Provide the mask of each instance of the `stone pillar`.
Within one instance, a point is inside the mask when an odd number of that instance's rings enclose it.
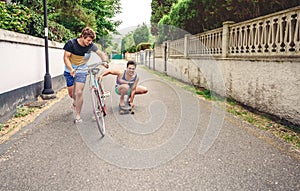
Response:
[[[151,70],[151,55],[152,51],[153,50],[149,49],[149,56],[148,57],[149,67]]]
[[[232,21],[225,21],[227,22],[223,22],[223,26],[222,39],[222,58],[226,58],[228,53],[229,44],[230,30],[229,30],[231,25],[235,23]]]
[[[145,56],[144,55],[145,60],[144,58],[145,62],[145,66],[148,66],[146,65],[150,63],[148,63],[149,49],[146,49],[144,50]]]
[[[186,34],[184,37],[184,58],[187,58],[188,56],[189,42],[189,37],[192,35],[190,34]]]

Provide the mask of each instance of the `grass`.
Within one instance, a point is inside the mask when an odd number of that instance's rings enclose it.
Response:
[[[29,108],[24,106],[18,106],[17,109],[17,111],[15,115],[13,116],[18,117],[23,117],[35,111],[34,110],[33,108]]]
[[[295,146],[300,150],[300,128],[286,122],[281,121],[264,113],[260,113],[252,109],[246,107],[239,103],[231,97],[227,97],[226,100],[226,110],[230,113],[255,126],[262,130],[267,131],[279,138]],[[191,92],[208,100],[217,102],[220,101],[224,102],[224,98],[218,96],[214,94],[209,90],[204,89],[189,85],[178,80],[163,73],[156,71],[151,70],[146,67],[142,67],[149,72],[169,81],[177,85],[178,85],[186,90]]]
[[[293,125],[270,116],[270,115],[263,113],[256,112],[251,109],[251,111],[237,102],[231,99],[229,99],[227,103],[228,104],[227,109],[228,112],[232,114],[241,118],[249,123],[254,125],[259,128],[265,131],[267,131],[271,133],[277,137],[287,142],[292,144],[298,148],[299,150],[300,148],[300,128]]]
[[[41,97],[38,97],[37,101],[38,103],[38,107],[37,108],[35,104],[26,105],[17,107],[17,110],[14,116],[2,124],[1,123],[0,140],[0,144],[6,141],[23,127],[31,123],[43,112],[51,107],[58,102],[63,98],[68,95],[67,91],[67,87],[62,89],[56,92],[56,98],[47,100],[45,104],[39,105],[40,103],[44,101]]]
[[[0,123],[0,143],[3,142],[3,136],[6,135],[7,135],[15,131],[15,129],[19,129],[16,127],[21,127],[25,123],[30,121],[29,119],[32,114],[34,114],[35,110],[36,109],[25,106],[19,106],[18,105],[17,110],[14,116],[6,122],[4,124]]]

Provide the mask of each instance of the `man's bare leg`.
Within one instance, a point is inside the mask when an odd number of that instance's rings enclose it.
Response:
[[[74,85],[67,87],[69,97],[72,98],[72,102],[71,109],[74,110],[75,110],[75,105],[76,107],[75,102],[75,96],[76,98],[74,90]]]
[[[136,87],[136,91],[135,94],[145,94],[149,91],[148,90],[146,87],[139,85]]]
[[[83,101],[83,93],[84,85],[85,85],[84,83],[76,82],[75,82],[76,84],[75,85],[76,87],[74,91],[76,92],[74,92],[75,98],[75,103],[74,101],[76,108],[76,117],[74,118],[79,119],[80,119],[80,114],[82,109]]]
[[[123,107],[125,106],[125,99],[124,101],[125,95],[129,94],[128,93],[129,87],[129,85],[125,84],[123,84],[119,86],[118,90],[120,94],[120,106]]]

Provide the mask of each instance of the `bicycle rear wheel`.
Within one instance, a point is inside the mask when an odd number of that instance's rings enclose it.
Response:
[[[102,138],[105,134],[105,118],[104,120],[105,113],[104,113],[100,97],[98,90],[93,88],[94,89],[91,89],[92,100],[93,106],[93,110],[96,120],[97,126],[99,131],[102,136]]]

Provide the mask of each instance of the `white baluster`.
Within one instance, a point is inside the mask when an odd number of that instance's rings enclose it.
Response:
[[[295,50],[296,52],[300,52],[300,11],[298,11],[297,14],[296,20],[295,31],[294,36]]]

